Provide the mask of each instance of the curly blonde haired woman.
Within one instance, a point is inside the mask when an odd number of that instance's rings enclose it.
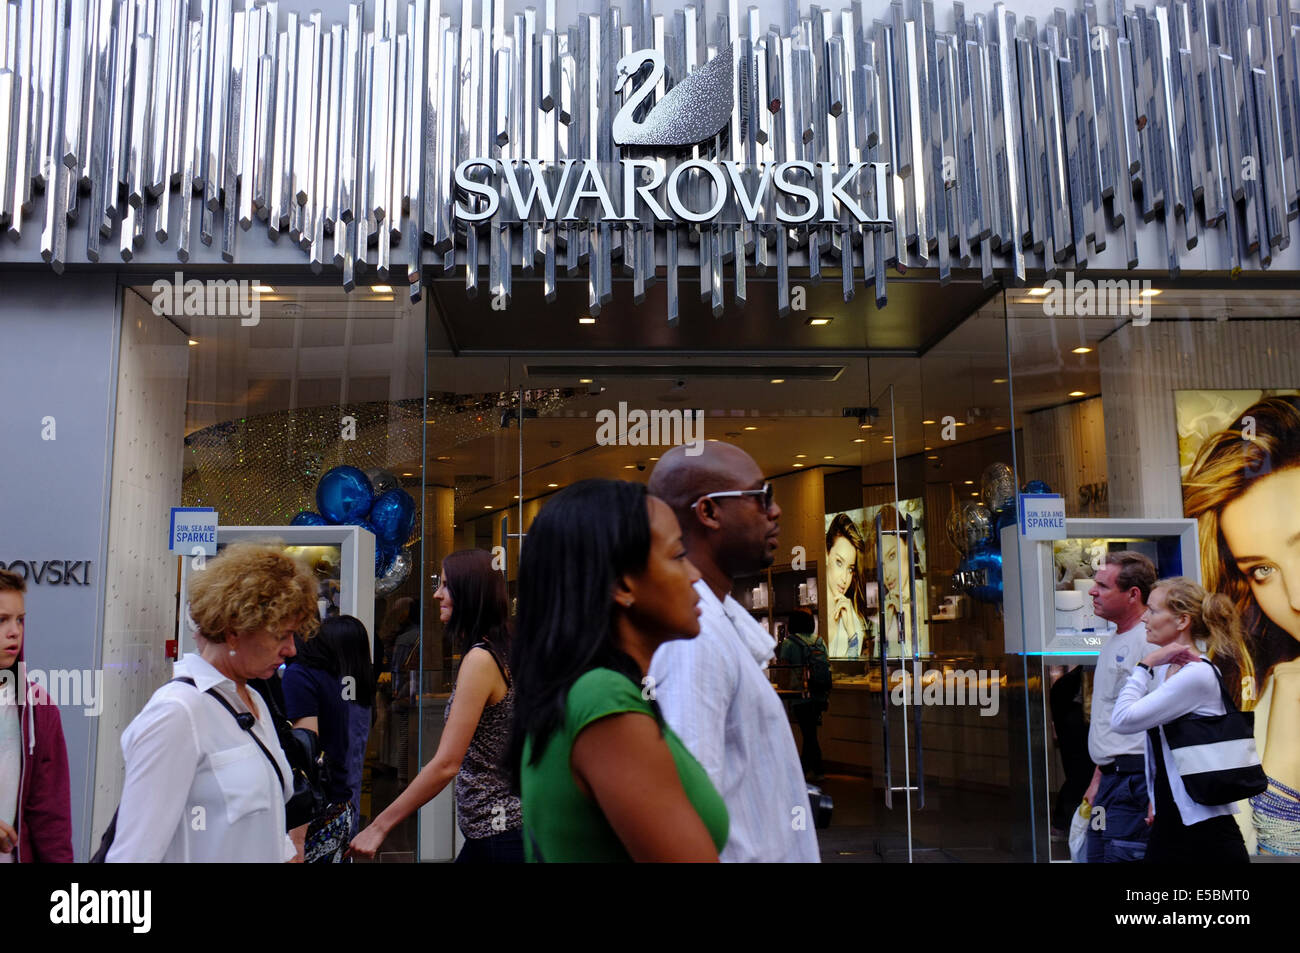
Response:
[[[1250,822],[1242,825],[1251,851],[1279,855],[1300,855],[1300,658],[1300,396],[1263,398],[1202,446],[1185,482],[1184,513],[1199,520],[1201,558],[1207,589],[1225,594],[1234,603],[1244,622],[1248,652],[1235,684],[1240,685],[1240,707],[1255,710],[1256,740],[1270,788],[1251,800]]]
[[[293,779],[265,702],[246,682],[272,676],[283,660],[295,655],[294,634],[309,634],[318,625],[317,584],[311,572],[274,545],[233,544],[190,577],[190,614],[199,631],[199,653],[182,657],[175,665],[175,678],[160,688],[122,734],[125,780],[108,862],[284,862],[294,859],[296,850],[285,829],[284,803],[293,795]]]

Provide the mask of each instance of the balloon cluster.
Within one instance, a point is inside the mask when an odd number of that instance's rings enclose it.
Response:
[[[345,465],[332,468],[321,477],[316,488],[317,512],[302,510],[291,520],[291,525],[358,525],[370,530],[376,538],[375,566],[376,594],[385,595],[395,590],[409,575],[413,562],[407,543],[413,532],[415,520],[415,501],[391,472],[376,468],[365,471]]]
[[[1002,600],[1003,592],[1001,538],[1001,529],[1016,522],[1016,491],[1013,471],[1005,463],[993,463],[984,470],[980,482],[980,499],[963,503],[951,512],[946,527],[949,540],[964,555],[953,578],[954,586],[981,602],[996,603]],[[1021,493],[1050,493],[1050,489],[1044,481],[1034,480],[1026,483],[1021,489]]]

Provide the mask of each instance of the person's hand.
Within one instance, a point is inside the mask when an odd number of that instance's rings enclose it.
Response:
[[[345,854],[345,858],[358,857],[372,860],[384,842],[385,836],[373,823],[363,830],[352,840],[348,849]]]
[[[1157,665],[1170,664],[1187,664],[1201,660],[1199,655],[1188,646],[1177,643],[1172,643],[1156,650],[1143,659],[1144,663],[1154,669]]]
[[[8,854],[13,852],[18,843],[18,835],[15,829],[3,820],[0,820],[0,853]]]
[[[1095,770],[1092,780],[1082,799],[1087,802],[1090,806],[1096,803],[1096,799],[1099,788],[1101,774],[1099,770]]]
[[[832,623],[838,623],[843,615],[852,608],[851,603],[845,594],[835,594],[832,598],[830,610],[830,619]]]
[[[1154,818],[1154,803],[1149,801],[1149,807],[1145,822],[1149,826],[1153,824]]]

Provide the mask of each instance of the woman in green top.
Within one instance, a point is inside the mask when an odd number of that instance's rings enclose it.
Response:
[[[506,761],[521,794],[525,850],[528,861],[715,861],[729,833],[725,806],[700,765],[662,720],[647,673],[655,648],[669,640],[694,637],[699,631],[698,597],[692,585],[701,576],[686,556],[677,520],[667,505],[647,494],[644,485],[622,481],[586,479],[552,498],[530,526],[521,552],[517,626],[511,665],[515,678],[514,718]]]

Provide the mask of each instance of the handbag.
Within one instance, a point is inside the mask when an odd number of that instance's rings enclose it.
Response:
[[[304,844],[304,863],[342,863],[343,854],[350,844],[354,822],[354,812],[352,802],[343,802],[331,806],[324,814],[309,826]]]
[[[1217,667],[1212,665],[1220,690],[1225,711],[1223,715],[1206,716],[1189,713],[1163,725],[1164,736],[1188,795],[1197,803],[1209,806],[1226,805],[1262,793],[1269,786],[1254,740],[1254,713],[1238,711],[1227,691]]]

